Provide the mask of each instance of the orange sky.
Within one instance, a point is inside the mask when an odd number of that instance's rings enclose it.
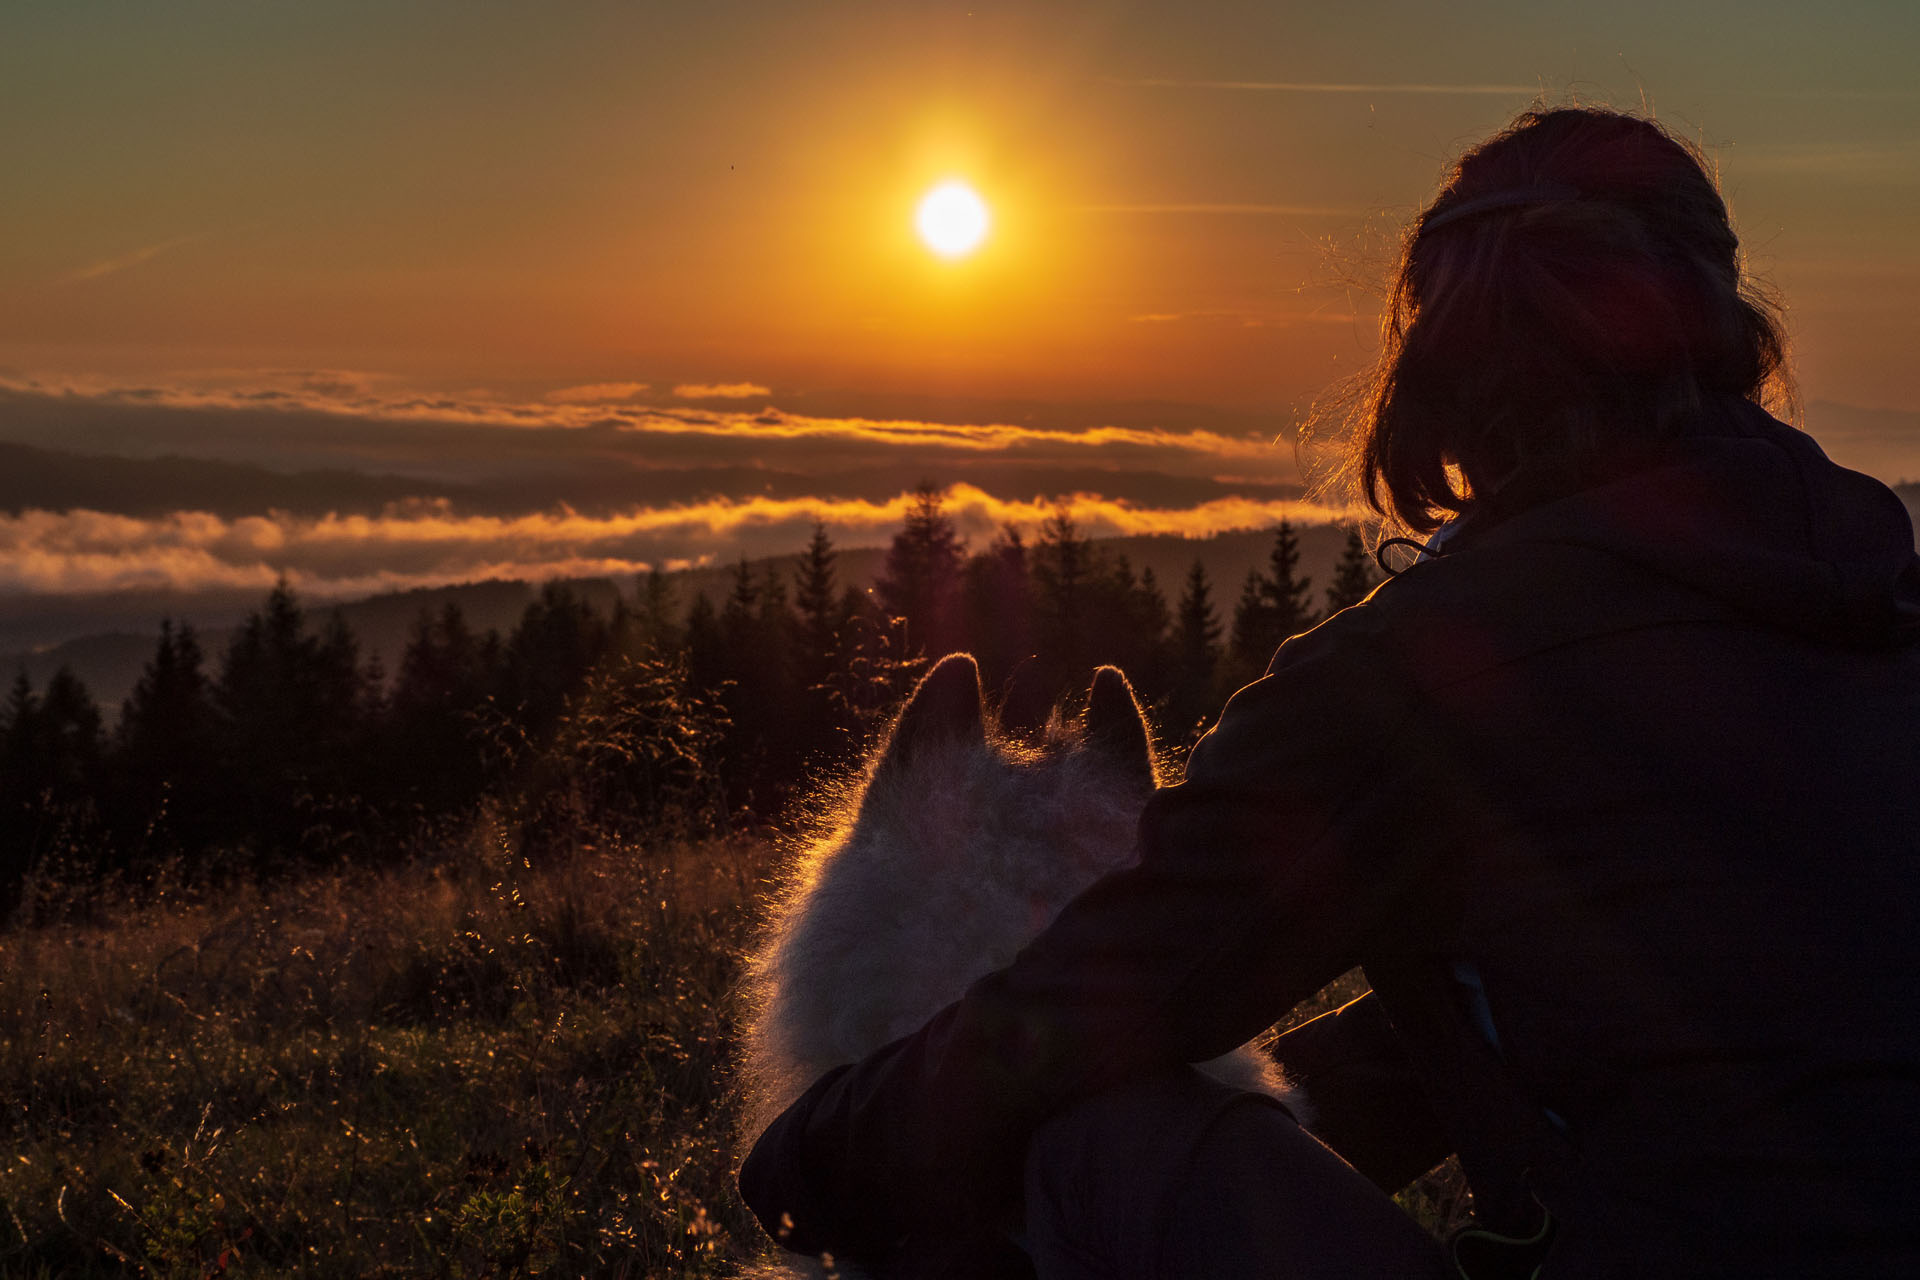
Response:
[[[1905,0],[1552,3],[1075,3],[405,0],[172,0],[145,5],[11,4],[0,15],[0,652],[94,631],[156,627],[159,614],[229,620],[283,573],[315,600],[482,578],[607,574],[795,551],[819,518],[843,547],[882,543],[916,482],[950,484],[965,534],[981,546],[1004,521],[1032,530],[1058,500],[1095,533],[1206,533],[1332,513],[1301,506],[1292,430],[1304,409],[1374,353],[1378,296],[1404,223],[1432,196],[1450,159],[1536,101],[1644,106],[1714,158],[1755,270],[1785,296],[1809,427],[1838,460],[1893,480],[1920,478],[1920,94],[1911,75],[1920,7]],[[948,262],[914,237],[913,210],[925,191],[958,177],[991,205],[992,231],[979,252]]]
[[[1283,410],[1363,359],[1372,344],[1371,289],[1399,223],[1431,193],[1445,160],[1544,90],[1550,98],[1650,104],[1715,154],[1756,264],[1788,294],[1809,398],[1920,410],[1909,353],[1920,340],[1920,264],[1911,211],[1920,188],[1920,106],[1905,59],[1920,43],[1920,11],[1905,3],[1777,4],[1554,6],[1294,5],[470,4],[262,5],[183,2],[159,7],[14,6],[0,23],[0,160],[9,176],[0,267],[0,364],[13,370],[150,378],[252,368],[340,368],[403,376],[447,391],[482,385],[529,395],[581,383],[754,383],[785,399],[823,391],[993,394],[1064,400],[1156,398]],[[913,201],[943,175],[966,176],[994,207],[995,231],[983,251],[957,264],[935,260],[909,233]]]

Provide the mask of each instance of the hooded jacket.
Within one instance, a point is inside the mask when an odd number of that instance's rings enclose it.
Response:
[[[1354,964],[1362,965],[1488,1222],[1516,1231],[1543,1205],[1558,1225],[1541,1277],[1920,1275],[1920,566],[1906,509],[1878,482],[1831,464],[1809,438],[1744,403],[1593,483],[1511,485],[1473,510],[1445,547],[1278,651],[1265,677],[1242,690],[1141,820],[1139,865],[1092,886],[1016,959],[914,1034],[822,1079],[766,1132],[741,1171],[744,1197],[771,1228],[790,1218],[789,1247],[879,1258],[902,1236],[1015,1213],[1027,1138],[1049,1115],[1119,1080],[1226,1052]]]

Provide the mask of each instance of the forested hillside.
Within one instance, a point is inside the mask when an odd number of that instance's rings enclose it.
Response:
[[[282,583],[238,628],[211,645],[185,620],[166,620],[117,714],[102,708],[71,669],[16,676],[0,709],[0,897],[32,913],[36,884],[108,876],[137,881],[158,869],[248,874],[345,861],[386,862],[469,822],[482,805],[510,822],[529,856],[576,839],[582,811],[612,835],[709,832],[777,815],[813,779],[853,761],[931,656],[971,650],[1010,729],[1033,730],[1103,662],[1128,671],[1172,748],[1190,742],[1231,689],[1256,675],[1279,641],[1369,590],[1375,574],[1357,533],[1322,526],[1307,535],[1341,557],[1318,581],[1303,569],[1302,534],[1286,524],[1241,540],[1263,554],[1239,581],[1217,582],[1201,557],[1140,565],[1118,544],[1094,544],[1062,512],[1030,542],[1009,528],[985,548],[963,547],[934,487],[926,487],[874,568],[850,574],[823,528],[799,554],[676,581],[657,573],[633,583],[501,584],[482,597],[496,619],[519,603],[510,625],[476,624],[456,598],[400,598],[319,614]],[[367,652],[365,634],[393,634],[392,660]]]

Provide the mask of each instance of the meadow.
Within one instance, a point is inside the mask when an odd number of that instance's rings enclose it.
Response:
[[[137,903],[106,890],[44,888],[39,914],[69,918],[0,934],[0,1097],[7,1099],[0,1187],[0,1276],[704,1276],[728,1274],[770,1248],[733,1190],[732,1065],[737,977],[764,882],[778,865],[778,843],[760,834],[580,847],[539,867],[518,856],[502,825],[482,821],[453,853],[390,868],[330,870],[276,884],[148,890]],[[1442,1171],[1402,1199],[1430,1225],[1458,1216],[1464,1202],[1457,1178]],[[1350,993],[1354,978],[1295,1012],[1303,1017]]]
[[[588,848],[538,871],[486,835],[452,859],[385,870],[336,871],[274,887],[164,894],[140,906],[90,901],[81,920],[0,934],[0,1095],[7,1099],[0,1191],[0,1275],[713,1276],[762,1246],[759,1231],[733,1194],[728,1094],[731,991],[769,845],[749,837],[654,848]]]

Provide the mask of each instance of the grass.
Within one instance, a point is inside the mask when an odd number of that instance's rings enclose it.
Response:
[[[733,1191],[731,997],[771,847],[748,836],[657,848],[587,847],[556,867],[530,867],[484,829],[471,846],[437,863],[329,873],[276,886],[78,904],[91,921],[0,932],[0,1276],[702,1276],[727,1274],[769,1247]],[[1464,1202],[1457,1175],[1442,1172],[1402,1198],[1431,1227],[1456,1219]],[[1317,1012],[1347,993],[1331,989],[1299,1015]]]
[[[0,1175],[0,1276],[311,1276],[714,1275],[759,1246],[759,1231],[733,1196],[728,1101],[729,1001],[765,846],[741,838],[654,851],[587,850],[556,869],[533,870],[498,848],[476,848],[451,864],[325,875],[263,892],[249,888],[131,908],[107,925],[61,925],[0,935],[0,1095],[8,1100]]]

